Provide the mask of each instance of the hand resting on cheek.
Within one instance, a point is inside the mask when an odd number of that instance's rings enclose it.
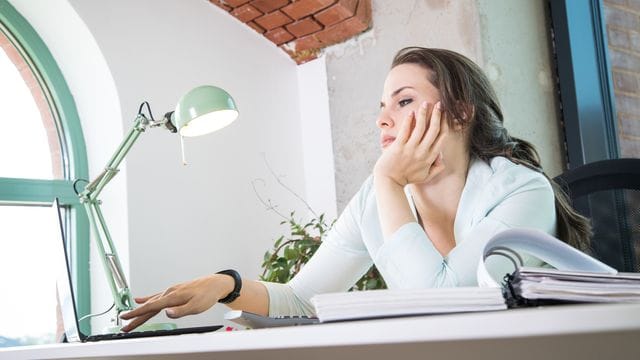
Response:
[[[442,147],[450,129],[443,114],[441,102],[429,107],[427,103],[423,102],[416,112],[411,112],[408,118],[402,123],[395,141],[387,147],[377,161],[374,168],[374,176],[387,178],[399,185],[403,186],[408,184],[428,182],[443,171],[445,167],[442,157]]]

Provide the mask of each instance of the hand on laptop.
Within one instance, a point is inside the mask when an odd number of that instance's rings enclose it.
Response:
[[[131,322],[122,328],[122,331],[128,332],[136,328],[157,314],[164,309],[166,314],[169,318],[178,318],[187,315],[197,314],[205,311],[210,308],[233,289],[233,281],[229,276],[216,274],[203,277],[190,281],[175,285],[162,292],[150,296],[135,298],[135,302],[142,305],[134,310],[124,313],[120,317],[124,320],[131,320]]]

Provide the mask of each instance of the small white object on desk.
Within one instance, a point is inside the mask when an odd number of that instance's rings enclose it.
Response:
[[[264,316],[249,312],[240,310],[232,310],[224,314],[225,319],[246,327],[255,329],[276,327],[306,325],[318,323],[318,319],[310,317],[300,316],[272,317]]]

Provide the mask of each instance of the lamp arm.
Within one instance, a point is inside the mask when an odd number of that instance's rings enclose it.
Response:
[[[190,91],[181,98],[176,106],[176,110],[166,113],[162,119],[156,121],[151,114],[151,110],[147,102],[140,106],[132,128],[120,144],[102,172],[94,179],[86,185],[82,192],[78,194],[80,202],[84,207],[88,217],[112,295],[117,313],[116,324],[121,325],[119,316],[121,312],[133,309],[133,304],[129,286],[103,215],[101,209],[101,202],[98,198],[104,188],[119,171],[118,167],[140,135],[148,127],[158,127],[162,126],[174,133],[180,129],[181,136],[198,136],[218,129],[227,125],[238,117],[238,113],[235,103],[229,94],[224,90],[214,86],[200,86]],[[142,112],[146,104],[150,119],[146,118]],[[215,117],[207,115],[219,112]],[[202,124],[205,119],[204,125],[190,125],[193,124]]]
[[[135,119],[134,124],[132,128],[125,137],[106,166],[102,173],[97,176],[94,180],[87,184],[84,190],[80,195],[81,199],[85,194],[85,197],[90,197],[96,199],[106,185],[119,171],[118,167],[125,157],[141,133],[149,126],[150,122],[147,118],[139,114]]]
[[[156,126],[164,124],[167,119],[157,122],[147,119],[143,114],[138,114],[131,129],[125,137],[106,166],[103,172],[87,185],[79,195],[80,202],[83,204],[95,236],[98,250],[113,297],[117,314],[116,319],[117,325],[120,325],[119,313],[133,309],[132,299],[129,287],[110,234],[100,207],[101,203],[98,196],[104,188],[119,171],[118,167],[140,135],[149,126]]]

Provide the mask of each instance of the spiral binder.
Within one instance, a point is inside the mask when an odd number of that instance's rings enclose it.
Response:
[[[505,298],[511,307],[574,303],[596,302],[601,303],[624,302],[640,302],[640,273],[621,273],[611,274],[599,272],[571,271],[552,269],[520,267],[512,274],[505,276]]]
[[[493,255],[503,256],[513,264],[515,271],[504,275],[501,284],[506,303],[509,308],[546,305],[591,302],[631,302],[640,301],[640,273],[621,273],[601,262],[575,249],[555,238],[541,231],[526,229],[510,229],[496,235],[485,246],[483,260]],[[525,266],[521,252],[533,255],[554,268]],[[478,272],[479,276],[487,273],[482,260]]]
[[[523,297],[518,289],[518,283],[520,279],[518,270],[511,274],[506,274],[504,278],[503,293],[507,307],[511,309],[512,308],[531,307],[535,306],[554,305],[577,303],[576,301],[566,301],[555,299],[547,299],[543,300],[537,299],[530,299]]]

